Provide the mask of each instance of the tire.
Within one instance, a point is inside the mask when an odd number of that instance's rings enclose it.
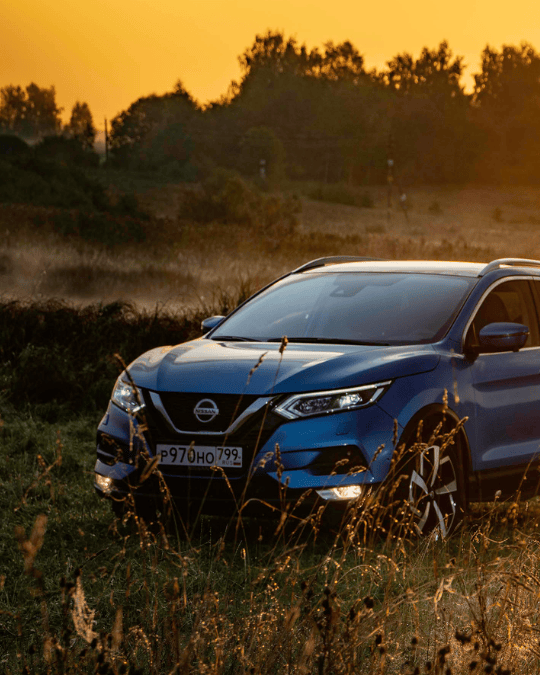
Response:
[[[456,424],[446,416],[438,415],[429,419],[420,428],[414,442],[407,450],[405,469],[406,478],[402,482],[401,497],[405,506],[404,513],[406,522],[413,533],[421,537],[432,536],[436,539],[445,539],[454,531],[462,519],[466,508],[466,495],[464,483],[460,432],[456,430]]]

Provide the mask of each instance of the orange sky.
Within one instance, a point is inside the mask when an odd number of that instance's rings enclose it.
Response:
[[[26,85],[33,81],[40,86],[56,85],[58,104],[65,108],[64,117],[68,116],[75,101],[88,101],[97,127],[103,127],[103,117],[111,118],[141,96],[169,91],[179,77],[194,97],[202,102],[219,97],[239,74],[237,56],[252,43],[256,33],[277,29],[311,47],[320,46],[329,39],[337,43],[349,39],[364,56],[367,66],[380,68],[393,56],[406,50],[417,56],[423,46],[434,48],[445,38],[455,54],[465,56],[468,77],[463,81],[470,86],[470,75],[477,70],[481,51],[487,43],[498,48],[503,44],[518,44],[525,39],[540,51],[540,3],[536,0],[453,0],[445,5],[429,0],[392,0],[363,2],[359,0],[218,0],[98,0],[89,3],[78,0],[0,0],[0,87],[10,84]]]

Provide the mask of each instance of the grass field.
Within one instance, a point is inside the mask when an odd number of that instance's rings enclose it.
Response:
[[[372,190],[374,208],[362,208],[304,199],[296,231],[284,236],[221,225],[198,227],[175,217],[183,195],[180,187],[138,183],[141,203],[162,219],[151,243],[112,249],[65,240],[45,226],[37,232],[31,208],[4,206],[0,209],[0,278],[4,297],[42,302],[1,314],[0,388],[0,672],[11,673],[294,673],[501,673],[534,674],[540,670],[539,624],[540,506],[537,501],[473,506],[471,516],[450,541],[413,540],[374,528],[375,504],[360,511],[354,528],[322,527],[318,516],[305,523],[296,520],[200,519],[186,531],[178,521],[150,530],[134,517],[115,521],[109,506],[93,493],[94,435],[100,415],[99,405],[81,404],[81,413],[58,403],[56,412],[42,402],[15,403],[10,389],[17,376],[31,378],[33,351],[23,365],[7,353],[13,321],[26,327],[16,340],[45,344],[46,330],[38,339],[35,326],[48,325],[54,307],[45,300],[58,296],[80,304],[126,299],[153,310],[167,332],[196,307],[210,314],[294,265],[322,255],[338,254],[478,260],[512,256],[539,256],[540,190],[425,189],[409,194],[408,216],[395,207],[388,212],[385,189]],[[116,309],[123,330],[149,331],[135,308],[127,319]],[[59,312],[72,322],[59,356],[68,354],[69,338],[78,343],[77,312]],[[78,382],[94,376],[80,370],[65,388],[79,397]],[[93,310],[92,322],[105,321],[102,310]],[[98,341],[87,324],[88,346]],[[111,318],[103,334],[116,336]],[[129,350],[127,336],[118,350]],[[82,356],[73,350],[73,364]],[[300,194],[307,186],[293,186]]]

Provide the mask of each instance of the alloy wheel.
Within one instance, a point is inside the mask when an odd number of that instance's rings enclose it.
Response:
[[[439,445],[431,445],[419,453],[416,464],[416,468],[412,471],[409,481],[409,492],[408,496],[409,508],[414,520],[414,528],[419,535],[425,535],[433,532],[435,536],[445,538],[451,531],[458,519],[458,480],[454,461],[451,452],[443,453]]]

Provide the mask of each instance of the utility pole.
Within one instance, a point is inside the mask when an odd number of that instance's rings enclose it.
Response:
[[[105,118],[105,152],[106,164],[108,167],[108,158],[109,160],[108,151],[108,133],[107,118]]]
[[[387,184],[388,188],[387,195],[387,220],[390,221],[390,213],[392,206],[392,188],[394,180],[394,170],[393,147],[393,139],[391,134],[389,138],[389,143],[387,165]]]

